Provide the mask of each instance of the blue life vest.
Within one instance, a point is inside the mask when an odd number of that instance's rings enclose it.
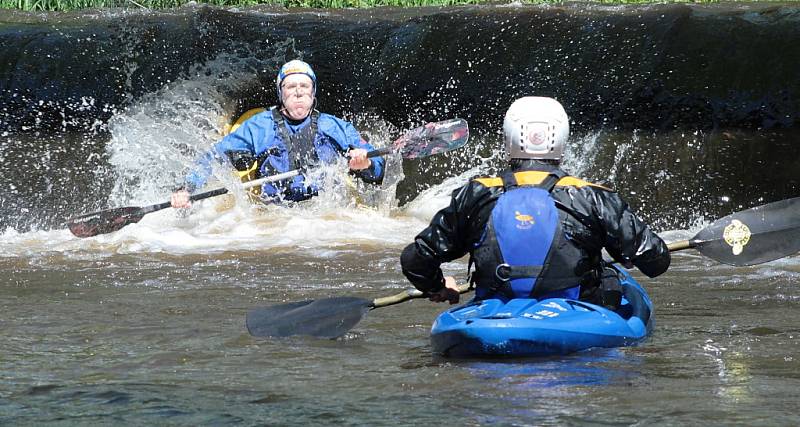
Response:
[[[557,182],[567,174],[556,169],[538,184],[518,185],[514,174],[509,173],[501,177],[504,189],[494,206],[481,241],[477,243],[470,261],[475,263],[476,269],[473,279],[476,283],[476,298],[498,297],[503,299],[520,298],[543,298],[556,297],[577,299],[580,291],[580,278],[576,273],[575,265],[581,257],[580,250],[567,237],[562,229],[560,215],[564,215],[557,207],[550,193]]]
[[[296,132],[290,134],[285,120],[277,107],[272,107],[271,113],[277,128],[278,133],[275,138],[281,141],[286,150],[290,168],[304,170],[320,165],[320,159],[317,149],[319,113],[316,109],[312,111],[309,124],[298,128]],[[275,198],[281,192],[285,199],[293,201],[302,201],[317,195],[319,190],[318,186],[314,183],[305,183],[305,176],[298,176],[287,182],[268,185],[263,185],[264,195],[270,198]],[[270,162],[264,162],[261,167],[261,176],[266,176],[282,172]],[[332,150],[326,150],[325,163],[331,163],[334,158]]]
[[[185,178],[185,187],[191,191],[202,187],[212,173],[213,162],[228,160],[251,179],[278,174],[294,169],[304,169],[310,166],[335,163],[350,148],[362,148],[370,151],[375,148],[362,139],[352,124],[336,117],[315,110],[301,123],[293,124],[283,118],[275,106],[268,111],[254,114],[210,150],[198,159],[194,168]],[[306,182],[306,177],[302,174],[281,182],[264,184],[261,193],[265,200],[276,201],[282,198],[290,200],[304,200],[317,192],[320,183]],[[366,182],[381,183],[384,170],[384,159],[377,157],[372,159],[372,167],[354,173]],[[251,172],[254,162],[257,169]]]

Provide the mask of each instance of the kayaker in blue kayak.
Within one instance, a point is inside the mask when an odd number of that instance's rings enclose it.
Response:
[[[316,103],[317,81],[315,73],[307,63],[299,60],[292,60],[283,65],[278,72],[276,83],[279,104],[249,119],[233,132],[225,137],[197,161],[196,166],[186,177],[184,185],[171,196],[171,205],[175,208],[184,208],[190,206],[190,193],[202,187],[212,172],[212,162],[228,162],[240,171],[253,170],[252,179],[298,169],[304,170],[318,165],[334,163],[339,156],[349,157],[349,171],[368,183],[381,183],[384,172],[384,160],[380,158],[369,159],[366,155],[373,147],[361,138],[358,132],[351,123],[329,114],[321,113],[313,108]],[[303,173],[283,182],[263,184],[260,199],[270,202],[307,200],[318,193],[320,183],[308,181]]]
[[[601,252],[603,248],[618,262],[627,268],[635,266],[650,278],[666,272],[670,262],[670,254],[666,244],[630,209],[628,204],[614,191],[570,176],[559,168],[569,133],[568,117],[561,104],[552,98],[524,97],[514,102],[506,113],[503,126],[505,144],[511,167],[498,177],[479,178],[454,191],[449,206],[436,213],[429,226],[417,235],[414,242],[406,247],[401,256],[402,272],[416,288],[429,294],[431,301],[457,303],[459,298],[454,277],[444,278],[440,265],[470,253],[469,270],[476,268],[469,278],[476,286],[476,299],[548,298],[553,297],[578,299],[612,308],[620,304],[621,288],[615,270],[605,267]]]

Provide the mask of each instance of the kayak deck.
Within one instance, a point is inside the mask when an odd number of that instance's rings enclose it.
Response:
[[[561,355],[597,347],[619,347],[637,344],[646,338],[652,330],[654,320],[652,303],[643,288],[625,270],[619,269],[624,298],[619,308],[615,311],[596,305],[571,299],[553,298],[540,301],[533,299],[512,299],[505,303],[497,298],[473,302],[441,313],[432,325],[431,338],[433,352],[446,357],[492,357],[496,356],[521,357]]]

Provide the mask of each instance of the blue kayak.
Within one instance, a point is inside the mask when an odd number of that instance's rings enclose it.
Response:
[[[523,357],[561,355],[597,347],[617,347],[633,345],[643,341],[652,331],[654,318],[652,302],[644,289],[622,268],[615,266],[618,271],[623,289],[622,303],[615,312],[600,306],[575,300],[560,298],[552,298],[540,301],[533,299],[513,299],[505,303],[498,299],[485,299],[454,308],[440,314],[432,326],[431,337],[433,352],[446,357]]]

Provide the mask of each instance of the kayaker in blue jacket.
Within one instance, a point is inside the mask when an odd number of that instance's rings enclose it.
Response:
[[[335,116],[319,112],[313,109],[316,102],[317,80],[312,68],[304,61],[292,60],[283,65],[278,72],[276,83],[279,104],[250,118],[233,132],[225,137],[197,161],[196,168],[187,175],[184,186],[172,194],[171,207],[182,208],[190,206],[189,195],[204,185],[212,172],[212,162],[228,162],[242,172],[256,165],[253,179],[298,169],[305,170],[323,164],[334,163],[340,155],[348,157],[351,172],[366,182],[381,183],[384,171],[384,160],[380,158],[369,159],[366,155],[373,147],[362,139],[352,124]],[[267,183],[262,186],[261,198],[266,201],[302,201],[318,194],[320,183],[309,181],[304,173],[282,182]]]
[[[498,177],[477,178],[453,192],[450,205],[436,213],[429,226],[417,235],[414,242],[406,247],[401,256],[402,272],[416,288],[429,294],[431,301],[457,303],[459,298],[454,277],[444,278],[440,265],[470,253],[469,269],[475,268],[470,280],[476,285],[476,298],[537,298],[558,297],[578,299],[614,308],[620,304],[621,286],[613,269],[605,267],[601,252],[604,248],[618,262],[628,268],[635,266],[651,278],[666,272],[670,262],[670,253],[665,243],[632,211],[627,203],[614,191],[567,175],[559,167],[569,133],[568,118],[561,104],[552,98],[524,97],[514,102],[507,112],[503,124],[505,147],[510,159],[510,168]]]

